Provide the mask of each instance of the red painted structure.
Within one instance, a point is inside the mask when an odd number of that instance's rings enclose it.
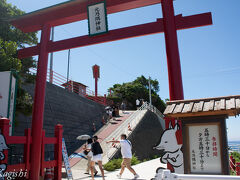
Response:
[[[39,59],[35,93],[34,106],[32,124],[32,135],[33,141],[31,155],[31,169],[30,178],[34,180],[38,180],[39,178],[41,160],[40,162],[41,140],[43,121],[44,102],[45,92],[46,76],[48,57],[47,58],[48,53],[68,49],[90,45],[118,40],[128,38],[164,32],[165,36],[167,56],[169,77],[170,100],[176,100],[183,99],[183,88],[181,74],[181,70],[178,46],[176,29],[177,30],[202,26],[213,24],[212,23],[211,13],[208,13],[185,17],[180,16],[182,15],[174,16],[173,0],[106,0],[107,12],[109,14],[151,5],[162,3],[163,17],[155,22],[118,29],[109,31],[107,34],[92,37],[84,36],[54,42],[50,41],[50,27],[61,25],[77,21],[83,20],[87,18],[87,5],[101,1],[99,0],[75,0],[28,14],[22,16],[11,20],[11,24],[25,32],[33,32],[38,30],[42,30],[41,41],[39,45],[32,47],[19,50],[18,57],[23,58],[35,55],[39,55]],[[175,122],[173,120],[166,120],[166,126],[170,121]],[[181,140],[181,134],[178,134],[178,139]]]
[[[230,170],[238,176],[240,176],[240,162],[236,162],[236,161],[231,153],[229,161],[230,166]]]
[[[95,37],[90,37],[87,35],[53,42],[51,41],[48,42],[48,49],[49,53],[51,52],[55,52],[69,49],[70,48],[76,48],[81,47],[108,42],[130,38],[160,33],[164,33],[163,19],[159,18],[156,22],[154,22],[122,28],[108,31],[109,33]],[[182,15],[175,16],[175,22],[177,30],[181,30],[191,28],[204,26],[212,24],[211,13],[205,13],[201,14],[190,16],[183,17]],[[22,59],[30,56],[34,56],[39,54],[39,45],[19,50],[18,53],[18,57]]]
[[[52,73],[52,83],[58,86],[63,87],[64,87],[70,91],[75,93],[81,96],[84,96],[89,99],[96,102],[106,106],[112,104],[112,101],[106,99],[105,95],[101,95],[97,97],[95,97],[95,92],[91,90],[86,86],[84,84],[69,80],[67,84],[66,82],[68,79],[62,75],[54,71],[51,72],[49,69],[48,72],[47,77],[49,78],[51,75]],[[37,70],[38,69],[32,68],[30,70],[31,73],[36,74]]]
[[[44,169],[47,168],[53,168],[54,166],[54,179],[56,180],[60,180],[61,178],[62,152],[61,154],[62,146],[62,125],[56,125],[55,128],[55,137],[45,137],[45,133],[46,132],[42,131],[41,141],[42,143],[42,147],[40,152],[41,158],[40,175],[43,176],[44,174]],[[10,119],[2,118],[0,120],[0,124],[1,134],[4,135],[6,142],[7,145],[14,144],[24,144],[24,162],[20,164],[8,165],[7,168],[6,172],[17,172],[21,170],[24,174],[24,177],[26,174],[26,178],[21,177],[23,178],[21,179],[25,179],[29,178],[29,172],[32,172],[31,171],[30,152],[31,151],[30,147],[33,143],[33,140],[31,136],[31,129],[25,129],[25,136],[9,136]],[[49,161],[45,161],[44,159],[45,153],[44,148],[45,144],[54,144],[54,160]],[[0,161],[1,164],[6,163],[7,165],[8,159],[8,150],[4,150],[5,159],[2,161]]]
[[[230,166],[230,170],[235,171],[236,169],[236,163],[234,158],[231,154],[230,156],[230,164],[229,162]]]
[[[51,28],[49,24],[45,24],[43,27],[41,37],[41,41],[39,51],[38,68],[37,66],[38,71],[37,72],[35,89],[34,100],[33,110],[32,121],[32,140],[33,142],[31,148],[31,164],[30,179],[34,180],[35,179],[39,179],[39,174],[41,163],[40,165],[41,155],[42,141],[43,123],[44,108],[45,98],[45,92],[47,73],[48,58],[47,45],[48,42],[50,37],[50,32]]]
[[[71,91],[77,94],[81,95],[85,95],[87,90],[87,86],[79,82],[74,81],[70,80],[69,81],[63,84],[60,85]]]

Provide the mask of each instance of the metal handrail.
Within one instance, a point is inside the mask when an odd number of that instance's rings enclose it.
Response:
[[[132,114],[131,115],[131,116],[126,119],[115,131],[114,134],[120,135],[121,134],[125,132],[124,130],[123,132],[123,127],[127,127],[125,126],[129,124],[128,123],[132,122],[139,114],[139,112],[145,109],[147,104],[145,102],[139,109]],[[109,137],[108,138],[109,140]]]
[[[165,122],[163,114],[154,106],[147,102],[145,103],[148,103],[148,109],[154,113],[156,114],[159,119],[160,122],[163,129],[165,129]]]
[[[99,94],[98,95],[96,98],[95,94],[96,93],[88,88],[86,88],[86,92],[83,92],[79,91],[79,89],[73,86],[71,85],[73,84],[69,84],[69,85],[70,86],[65,88],[69,90],[69,91],[74,92],[89,99],[99,103],[105,105],[105,101],[100,97],[105,97]],[[52,83],[62,88],[63,88],[62,84],[66,84],[67,80],[67,78],[62,75],[58,73],[53,71],[52,73],[53,79],[52,78]],[[36,68],[31,68],[29,73],[36,74],[37,70]],[[48,70],[47,75],[47,79],[49,82],[50,76],[50,70]],[[74,80],[68,79],[68,81],[72,81]]]

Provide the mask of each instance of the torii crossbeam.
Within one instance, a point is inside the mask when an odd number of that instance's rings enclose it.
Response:
[[[155,22],[144,24],[128,27],[112,30],[109,31],[109,34],[100,36],[96,38],[91,37],[87,35],[59,41],[52,42],[52,41],[49,42],[47,48],[48,53],[74,48],[103,43],[108,42],[120,40],[130,38],[160,33],[164,32],[163,18],[160,18]],[[179,30],[197,27],[204,26],[212,24],[211,17],[211,13],[206,13],[202,14],[184,17],[181,15],[175,16],[176,29]],[[26,48],[18,51],[18,58],[25,58],[31,56],[39,55],[39,45],[32,47]]]
[[[31,167],[30,178],[33,180],[39,180],[41,146],[44,105],[46,80],[48,59],[48,53],[53,52],[90,45],[113,41],[129,38],[159,33],[164,33],[165,37],[166,49],[168,66],[169,88],[170,100],[179,100],[184,99],[183,92],[182,78],[177,36],[177,30],[197,27],[201,26],[212,25],[212,20],[211,13],[207,13],[184,17],[181,15],[175,16],[174,13],[173,0],[105,0],[107,8],[107,13],[109,14],[161,3],[162,6],[163,18],[159,19],[155,22],[118,29],[111,30],[106,34],[91,37],[87,36],[83,36],[54,42],[50,41],[50,28],[53,27],[77,21],[85,20],[87,17],[87,6],[102,1],[100,0],[71,0],[71,1],[30,13],[10,20],[11,24],[18,28],[24,32],[33,32],[38,30],[42,30],[41,41],[37,46],[27,48],[19,50],[18,55],[19,58],[25,58],[30,56],[39,55],[35,92],[32,125],[32,138],[31,161]],[[181,131],[178,135],[179,142],[181,142]]]

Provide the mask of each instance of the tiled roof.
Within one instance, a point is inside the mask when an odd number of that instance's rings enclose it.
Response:
[[[168,101],[167,103],[167,107],[164,112],[165,117],[172,117],[176,118],[194,116],[198,116],[219,115],[224,115],[235,116],[240,114],[240,94],[235,96],[218,97],[212,98],[196,99],[190,100],[186,100]]]

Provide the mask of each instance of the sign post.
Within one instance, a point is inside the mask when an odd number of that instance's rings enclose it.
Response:
[[[176,140],[177,125],[170,127],[162,136],[160,144],[164,146],[165,153],[162,158],[162,159],[166,157],[166,161],[174,167],[175,173],[182,161],[177,157],[183,156],[184,173],[189,174],[227,175],[229,175],[229,159],[228,152],[226,120],[229,116],[235,116],[240,114],[240,95],[231,96],[217,97],[197,99],[186,100],[168,101],[164,114],[166,118],[174,118],[181,121],[182,123],[183,146],[179,146],[181,151],[178,150],[177,142],[173,143],[174,136]],[[168,151],[169,147],[172,150],[173,146],[177,151]],[[171,137],[169,135],[171,131]],[[166,134],[169,136],[164,136]]]
[[[68,154],[67,151],[65,141],[63,137],[62,139],[62,153],[65,167],[68,178],[69,179],[73,179],[72,172],[70,167]]]
[[[89,36],[92,36],[106,33],[108,32],[107,15],[106,6],[105,2],[101,2],[96,4],[90,5],[88,7],[88,22],[89,32]]]

